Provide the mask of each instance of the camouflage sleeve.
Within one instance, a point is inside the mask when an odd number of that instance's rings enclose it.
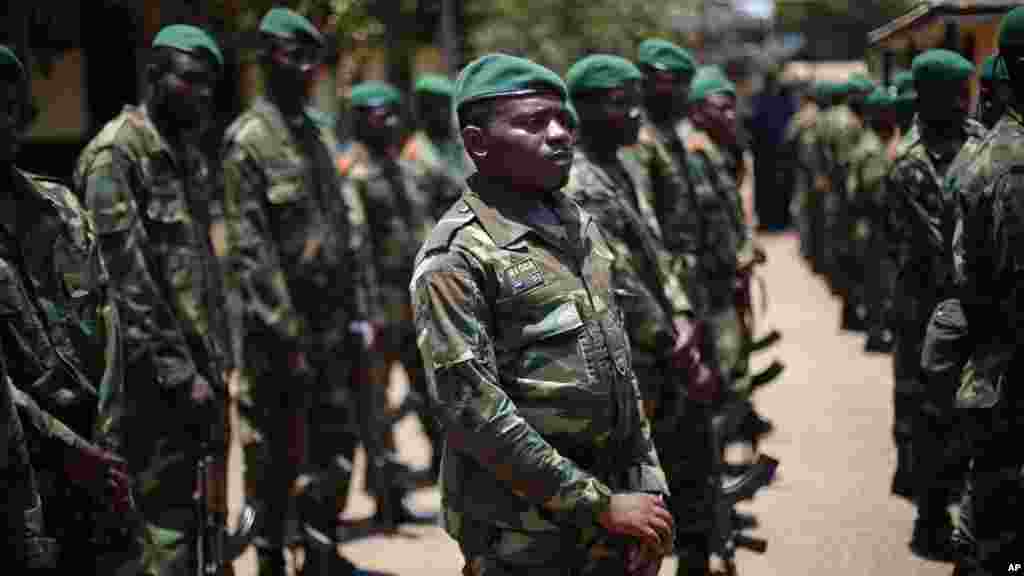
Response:
[[[430,390],[436,397],[437,414],[445,429],[448,446],[472,458],[505,484],[518,496],[549,511],[561,520],[581,525],[592,525],[609,504],[611,492],[607,486],[560,454],[518,414],[516,407],[502,388],[497,372],[489,309],[483,296],[476,271],[462,255],[448,253],[429,258],[420,264],[412,280],[418,346],[424,361]]]
[[[6,382],[13,404],[19,412],[27,417],[21,423],[26,428],[30,428],[35,432],[33,436],[42,440],[46,446],[43,451],[50,452],[49,447],[77,450],[89,445],[87,441],[72,430],[60,420],[52,415],[36,403],[32,397],[15,386],[8,378]]]
[[[263,202],[263,177],[250,154],[241,145],[230,143],[223,158],[223,215],[225,231],[225,255],[223,261],[224,286],[229,318],[229,333],[236,365],[243,366],[244,335],[250,325],[255,324],[260,332],[277,339],[284,350],[298,350],[302,321],[292,301],[286,277],[271,231],[271,224]]]
[[[349,225],[348,245],[353,259],[359,269],[354,271],[354,281],[357,287],[355,309],[359,318],[374,319],[379,317],[377,296],[379,295],[378,281],[373,255],[373,247],[366,205],[363,199],[363,193],[357,180],[349,178],[342,178],[340,188],[346,206]]]
[[[897,160],[889,172],[887,186],[887,197],[888,217],[886,231],[890,246],[890,255],[902,269],[910,261],[915,242],[917,222],[929,219],[928,213],[921,203],[918,194],[918,181],[920,176],[907,159]]]
[[[147,238],[145,228],[139,217],[139,208],[136,202],[137,181],[133,169],[133,162],[126,152],[111,148],[98,154],[85,173],[83,196],[95,219],[104,261],[108,268],[128,362],[143,373],[149,373],[163,389],[179,389],[193,381],[197,374],[186,340],[177,323],[172,309],[151,272],[145,249]],[[139,372],[132,370],[133,377],[138,377]]]
[[[641,425],[634,431],[633,440],[633,452],[635,456],[634,465],[630,468],[627,485],[629,491],[663,494],[667,498],[670,494],[666,476],[661,466],[657,451],[651,437],[651,427],[643,406],[641,393],[635,377],[633,383],[634,392],[636,396],[636,417]]]

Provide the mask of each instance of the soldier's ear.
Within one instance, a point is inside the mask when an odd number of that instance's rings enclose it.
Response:
[[[486,158],[488,153],[487,137],[483,129],[477,126],[470,125],[463,128],[462,135],[464,146],[467,152],[474,160]]]

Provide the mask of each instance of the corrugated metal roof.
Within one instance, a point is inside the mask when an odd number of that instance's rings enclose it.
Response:
[[[999,14],[1004,13],[1018,6],[1024,5],[1024,0],[926,0],[919,3],[907,13],[874,30],[869,33],[869,45],[875,45],[893,36],[916,28],[925,24],[935,18],[945,16],[966,16],[982,14]]]

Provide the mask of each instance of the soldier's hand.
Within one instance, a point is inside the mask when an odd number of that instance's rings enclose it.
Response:
[[[190,399],[195,407],[206,407],[210,405],[215,397],[213,389],[207,379],[197,374],[192,382],[190,392]]]
[[[85,488],[102,500],[113,512],[123,513],[132,509],[131,490],[132,482],[127,467],[127,463],[115,454],[105,451],[91,444],[81,444],[73,449],[69,449],[65,456],[65,471],[69,479],[74,483]]]
[[[706,363],[699,360],[692,365],[688,375],[688,380],[687,395],[688,399],[698,402],[705,403],[709,403],[713,402],[719,393],[720,383],[718,376]]]
[[[644,493],[620,493],[612,495],[608,509],[599,517],[599,523],[612,534],[637,537],[645,543],[660,550],[672,546],[673,532],[673,520],[661,496]]]
[[[697,339],[697,329],[694,323],[684,316],[674,318],[673,322],[676,333],[676,338],[673,350],[673,357],[677,356],[687,349],[695,347]]]
[[[627,549],[627,562],[626,571],[629,576],[657,576],[665,555],[658,549],[637,541],[630,543]]]

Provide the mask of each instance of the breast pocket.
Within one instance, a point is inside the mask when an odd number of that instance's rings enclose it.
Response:
[[[267,180],[266,197],[268,213],[274,235],[282,245],[286,257],[298,261],[303,260],[303,254],[309,251],[306,235],[310,226],[308,204],[309,200],[305,182],[303,163],[285,159],[269,163],[266,174]]]
[[[175,180],[153,186],[145,212],[147,234],[149,238],[151,261],[157,268],[155,272],[165,291],[170,295],[177,312],[190,320],[195,321],[201,317],[198,307],[203,290],[202,249],[199,245],[201,231],[196,229],[196,225],[186,206],[181,181]]]

